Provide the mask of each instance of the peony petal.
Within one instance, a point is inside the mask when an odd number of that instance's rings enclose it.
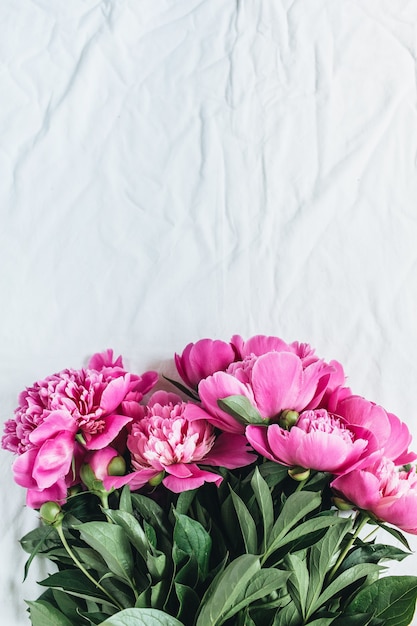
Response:
[[[379,502],[373,507],[373,513],[379,518],[392,524],[405,531],[413,534],[417,534],[417,492],[413,490],[401,495],[400,497],[396,496],[381,498]]]
[[[163,390],[159,390],[154,392],[151,396],[147,402],[147,407],[152,407],[156,404],[164,405],[171,404],[175,405],[180,404],[184,401],[178,394],[170,392]]]
[[[94,354],[90,359],[87,367],[94,370],[99,371],[105,368],[110,367],[123,367],[122,357],[120,355],[115,361],[113,355],[113,349],[108,349],[102,352]]]
[[[201,461],[204,465],[220,466],[229,469],[233,469],[246,466],[254,462],[257,458],[253,453],[248,446],[248,442],[245,436],[231,433],[222,433],[217,438],[211,450]]]
[[[254,400],[253,395],[250,389],[231,375],[224,372],[218,372],[199,383],[198,391],[204,407],[210,415],[207,419],[215,426],[225,431],[235,433],[244,433],[244,426],[227,413],[219,408],[216,400],[226,398],[232,395],[245,395],[254,405]]]
[[[416,460],[417,456],[414,452],[408,452],[408,447],[412,441],[412,437],[406,424],[402,422],[398,417],[391,413],[387,413],[388,419],[390,424],[391,432],[389,439],[386,443],[384,449],[384,455],[393,460],[396,465],[402,465]]]
[[[102,392],[100,403],[100,407],[104,413],[110,413],[117,409],[117,408],[125,398],[130,388],[130,374],[125,374],[124,376],[120,376],[110,381]]]
[[[281,430],[278,425],[274,425],[267,427],[263,426],[249,425],[246,429],[246,437],[251,445],[255,450],[266,458],[275,462],[279,462],[275,455],[273,453],[269,444],[268,437],[269,430],[277,428]]]
[[[303,380],[303,372],[301,360],[295,354],[284,352],[271,352],[258,358],[253,367],[252,374],[252,385],[257,407],[263,417],[274,417],[285,409],[299,410],[305,407],[299,405],[298,400]]]
[[[145,468],[147,469],[139,470],[123,476],[108,476],[103,479],[103,484],[106,490],[117,489],[127,484],[129,485],[131,491],[138,490],[149,482],[149,480],[155,477],[160,473],[158,470]]]
[[[14,481],[19,485],[26,488],[37,488],[37,484],[33,477],[33,467],[39,450],[34,448],[27,451],[16,458],[13,464]]]
[[[38,446],[42,445],[46,441],[52,438],[58,434],[64,431],[71,433],[74,437],[78,429],[76,419],[66,410],[57,410],[51,412],[44,420],[44,421],[31,432],[29,438],[32,443]]]
[[[188,465],[191,475],[187,478],[179,478],[169,474],[162,480],[164,486],[175,493],[179,493],[200,487],[206,482],[214,483],[218,486],[223,480],[221,476],[201,469],[195,465],[191,464]]]
[[[293,350],[286,342],[279,338],[274,336],[256,335],[242,343],[240,336],[234,336],[232,339],[232,344],[239,348],[239,350],[242,359],[247,356],[253,355],[260,356],[272,352],[293,352]]]
[[[131,378],[130,383],[132,392],[133,391],[140,393],[141,398],[149,391],[155,386],[159,379],[159,374],[155,371],[148,371],[139,376],[132,374],[130,376]]]
[[[132,418],[124,415],[109,415],[104,418],[105,422],[105,427],[103,431],[97,434],[93,434],[83,431],[83,433],[85,440],[85,448],[88,450],[97,450],[110,445],[125,425],[132,421]]]
[[[353,471],[338,477],[329,484],[335,491],[339,493],[347,500],[351,502],[360,508],[367,510],[371,509],[380,499],[380,486],[379,479],[371,471],[365,470],[353,470]]]
[[[108,474],[108,466],[112,459],[118,456],[118,451],[111,447],[107,447],[88,454],[85,459],[85,463],[87,463],[91,468],[94,474],[99,480],[103,480]]]
[[[350,469],[351,465],[358,460],[367,445],[367,440],[359,440],[350,445],[340,437],[335,434],[317,431],[306,433],[302,431],[297,427],[293,427],[290,432],[290,436],[288,442],[289,454],[292,453],[293,465],[298,465],[302,467],[319,471],[337,473],[346,466]]]
[[[36,509],[38,509],[46,502],[52,501],[64,504],[67,497],[67,488],[64,480],[60,480],[49,488],[43,489],[30,489],[27,491],[26,502],[27,506]]]
[[[176,464],[171,464],[163,467],[165,470],[172,475],[178,478],[187,478],[193,475],[191,467],[194,467],[190,464],[178,463]]]
[[[50,439],[43,444],[39,450],[33,468],[33,476],[39,488],[44,489],[50,487],[59,480],[64,478],[70,469],[73,456],[74,441],[71,433],[64,432],[57,435],[54,439]]]
[[[360,396],[354,395],[341,400],[337,405],[335,412],[344,418],[348,423],[360,425],[372,431],[379,443],[380,448],[384,447],[390,436],[391,428],[388,416],[386,412],[382,407],[371,402]]]

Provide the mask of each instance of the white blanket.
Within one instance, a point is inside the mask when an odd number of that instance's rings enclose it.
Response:
[[[0,317],[0,421],[11,418],[20,391],[35,380],[66,367],[80,367],[91,354],[111,346],[134,372],[153,368],[173,374],[172,355],[202,337],[229,339],[235,332],[247,337],[260,332],[311,343],[323,357],[342,361],[354,391],[382,405],[408,423],[417,444],[417,321],[417,125],[416,90],[417,2],[402,0],[71,0],[2,0],[0,7],[0,214],[0,291],[2,298]],[[22,584],[24,555],[17,540],[37,523],[37,513],[24,508],[24,490],[13,484],[10,453],[1,452],[0,585],[1,622],[10,626],[27,626],[24,599],[35,599],[41,590],[34,583],[47,573],[35,566]],[[416,574],[417,556],[391,568],[393,573]]]

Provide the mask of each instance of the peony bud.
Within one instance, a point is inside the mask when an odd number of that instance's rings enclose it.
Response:
[[[148,481],[151,486],[155,487],[159,485],[162,481],[166,472],[162,471],[160,473],[153,477]]]
[[[50,501],[43,503],[40,509],[41,520],[42,519],[44,523],[49,525],[54,526],[58,524],[63,520],[64,514],[59,504],[53,501]]]
[[[126,463],[123,457],[118,455],[111,460],[107,467],[107,472],[109,476],[123,476],[126,471]]]
[[[279,425],[284,429],[289,431],[297,422],[299,417],[299,412],[292,410],[285,410],[281,412],[281,413],[278,421]]]
[[[343,498],[334,496],[332,499],[334,506],[341,511],[347,511],[352,509],[353,508],[353,504],[344,499]]]
[[[310,469],[307,469],[297,466],[293,467],[288,470],[288,475],[292,478],[298,482],[301,482],[307,479],[310,475]]]

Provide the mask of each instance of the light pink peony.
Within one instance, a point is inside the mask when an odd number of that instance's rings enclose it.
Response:
[[[125,412],[130,402],[139,400],[157,382],[157,373],[148,371],[142,378],[124,371],[121,357],[113,361],[113,352],[109,350],[93,356],[87,368],[79,370],[67,369],[38,382],[20,394],[18,407],[12,420],[6,421],[2,447],[19,455],[13,465],[16,482],[28,489],[27,501],[30,507],[51,499],[52,492],[56,494],[55,500],[64,500],[67,487],[80,480],[74,472],[74,459],[81,462],[80,457],[88,451],[104,448],[114,441],[121,431],[133,418]]]
[[[390,459],[383,457],[368,467],[361,469],[357,469],[336,478],[331,484],[336,493],[357,507],[367,511],[380,520],[394,525],[406,532],[417,534],[417,478],[415,466],[408,470],[397,467]]]
[[[190,388],[197,388],[199,381],[211,375],[215,372],[225,370],[231,362],[235,360],[235,353],[231,345],[220,340],[213,340],[206,338],[193,343],[188,344],[181,355],[175,354],[175,362],[177,370],[182,379]]]
[[[108,477],[103,481],[106,488],[117,488],[128,483],[132,490],[139,489],[147,483],[156,484],[161,481],[167,488],[176,493],[201,486],[205,482],[213,482],[218,485],[223,479],[220,475],[200,467],[200,465],[221,466],[232,469],[250,464],[256,459],[249,450],[244,436],[224,433],[217,436],[213,427],[203,416],[201,409],[198,419],[188,419],[188,408],[194,406],[183,401],[177,396],[163,392],[155,392],[145,409],[142,419],[133,423],[127,443],[130,452],[133,472],[123,477]]]
[[[267,427],[263,426],[249,425],[246,430],[247,439],[254,449],[268,459],[288,466],[329,472],[337,474],[350,470],[366,460],[377,448],[375,439],[370,431],[363,428],[349,425],[340,417],[330,414],[323,409],[305,411],[301,413],[296,423],[289,431],[282,428],[277,424],[273,424]]]
[[[214,425],[228,432],[243,433],[245,427],[218,406],[218,400],[234,395],[244,395],[265,420],[277,421],[282,410],[301,411],[318,407],[328,387],[334,368],[318,359],[304,365],[303,358],[291,351],[272,351],[259,355],[253,354],[244,356],[243,360],[231,363],[225,372],[218,372],[200,382],[198,390],[204,409],[211,415],[210,420]],[[252,341],[248,346],[256,348],[256,342]]]

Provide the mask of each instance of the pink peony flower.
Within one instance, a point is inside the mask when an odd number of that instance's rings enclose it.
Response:
[[[123,477],[109,477],[104,480],[104,484],[107,489],[119,487],[128,483],[132,490],[139,489],[147,483],[156,484],[161,481],[167,488],[176,493],[201,486],[205,482],[213,482],[218,485],[223,479],[220,475],[201,468],[200,465],[222,466],[231,469],[244,466],[253,462],[255,458],[248,449],[247,442],[244,436],[224,433],[217,436],[213,427],[202,415],[201,408],[198,419],[188,419],[188,408],[194,406],[182,401],[177,395],[158,392],[153,395],[145,409],[143,418],[132,424],[127,443],[130,452],[133,472]]]
[[[206,338],[193,343],[188,344],[181,355],[175,354],[175,363],[179,374],[185,383],[192,388],[196,388],[199,382],[203,379],[217,371],[222,371],[226,369],[229,364],[235,360],[235,353],[231,345],[219,340],[213,340]]]
[[[255,354],[244,356],[243,360],[231,363],[225,372],[218,372],[200,382],[198,390],[204,408],[211,415],[210,420],[214,425],[228,432],[243,433],[245,427],[218,406],[218,400],[234,395],[244,395],[265,420],[277,421],[281,412],[285,410],[294,410],[299,412],[317,407],[327,388],[334,368],[319,359],[305,365],[302,358],[291,351],[271,351],[259,356]],[[256,348],[254,340],[249,346]]]
[[[122,430],[133,418],[126,413],[124,403],[137,402],[157,382],[157,373],[148,371],[142,378],[124,371],[121,357],[113,361],[112,350],[92,356],[88,368],[79,370],[67,369],[36,383],[21,393],[14,418],[6,422],[1,446],[19,455],[13,466],[16,482],[28,489],[28,504],[32,507],[34,501],[42,503],[42,498],[51,499],[49,495],[55,490],[60,495],[54,499],[64,500],[67,486],[80,479],[73,472],[74,459],[91,450],[101,449],[112,443]]]
[[[384,408],[357,395],[349,395],[346,397],[340,397],[334,405],[334,412],[341,416],[349,423],[359,425],[371,430],[377,439],[381,454],[390,459],[397,465],[402,465],[414,461],[417,457],[415,453],[407,451],[412,439],[412,438],[407,426],[394,415],[387,412]]]
[[[338,474],[356,467],[377,449],[376,442],[371,432],[363,428],[349,425],[343,418],[333,415],[322,409],[305,411],[301,413],[296,423],[289,431],[282,428],[277,424],[273,424],[267,427],[263,426],[249,425],[246,430],[247,439],[254,449],[265,457],[275,462],[291,467],[298,466],[303,468],[329,472]]]
[[[231,340],[231,344],[237,352],[238,356],[237,360],[242,360],[251,355],[260,356],[269,352],[291,352],[297,355],[301,359],[304,368],[311,364],[319,362],[326,366],[330,365],[329,378],[326,388],[326,393],[329,393],[338,387],[342,386],[345,381],[345,374],[342,366],[337,360],[332,360],[328,364],[316,355],[314,349],[308,343],[293,342],[289,344],[277,337],[261,335],[256,335],[245,341],[238,335],[234,335]]]
[[[384,456],[368,467],[354,470],[339,477],[332,481],[331,486],[337,493],[357,507],[367,511],[380,520],[394,525],[406,532],[417,534],[417,476],[415,466],[408,470],[399,468],[389,459]]]

